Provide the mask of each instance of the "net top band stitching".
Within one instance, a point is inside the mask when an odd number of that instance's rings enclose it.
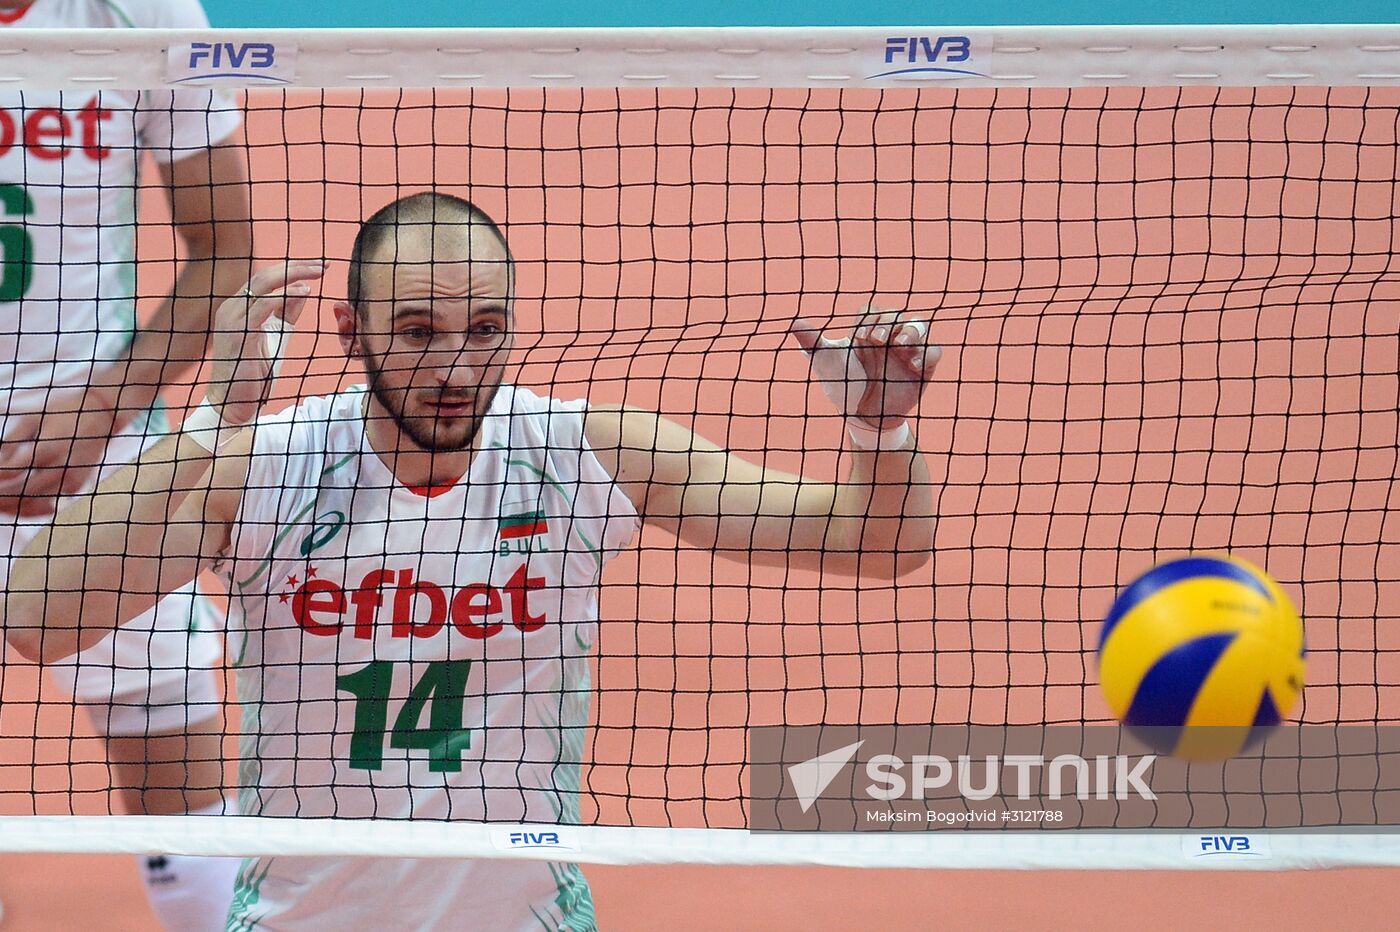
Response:
[[[423,30],[17,30],[0,37],[0,86],[46,89],[104,88],[138,90],[208,81],[227,87],[552,87],[665,87],[744,86],[771,87],[896,87],[934,84],[964,87],[1387,85],[1400,82],[1400,25],[1273,25],[1269,26],[1205,26],[835,27]]]

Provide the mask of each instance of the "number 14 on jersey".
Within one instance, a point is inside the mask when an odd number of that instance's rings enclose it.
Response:
[[[390,748],[427,751],[430,772],[460,772],[462,752],[471,747],[471,731],[462,726],[466,687],[472,660],[429,661],[424,672],[412,686],[395,719],[388,743]],[[361,669],[336,677],[337,689],[355,696],[354,720],[349,765],[354,769],[377,771],[383,767],[391,688],[396,661],[376,659]],[[426,705],[428,721],[426,727],[421,723]]]

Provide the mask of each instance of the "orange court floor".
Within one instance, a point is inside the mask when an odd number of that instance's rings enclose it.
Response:
[[[601,929],[619,932],[743,929],[789,932],[824,930],[1071,930],[1132,928],[1144,932],[1221,927],[1237,931],[1394,929],[1398,869],[1270,873],[1218,872],[1142,872],[886,871],[832,868],[655,866],[586,868],[593,885]],[[50,932],[73,929],[113,932],[160,932],[145,904],[133,861],[125,856],[0,855],[0,897],[5,905],[4,932]],[[368,913],[364,929],[376,928]]]
[[[248,117],[260,259],[322,255],[333,260],[322,297],[291,344],[279,402],[335,389],[347,372],[331,315],[357,220],[398,192],[433,184],[467,191],[504,217],[520,255],[552,259],[523,263],[520,331],[531,335],[520,383],[693,415],[697,430],[766,457],[769,466],[834,474],[840,427],[832,417],[807,418],[807,365],[786,339],[786,317],[848,314],[860,294],[979,295],[979,306],[930,309],[936,339],[952,348],[921,413],[935,473],[943,478],[937,567],[901,589],[869,587],[858,593],[814,578],[724,568],[655,539],[616,561],[602,616],[624,619],[600,660],[593,790],[636,809],[600,813],[615,824],[698,824],[644,778],[656,762],[705,760],[708,777],[729,780],[741,765],[743,724],[851,715],[945,722],[1106,722],[1108,713],[1087,675],[1085,622],[1151,555],[1131,547],[1089,547],[1091,540],[1154,539],[1158,547],[1268,546],[1276,576],[1304,581],[1311,659],[1303,722],[1395,721],[1400,654],[1377,643],[1393,611],[1375,574],[1391,551],[1347,544],[1379,528],[1394,481],[1394,330],[1383,313],[1395,283],[1320,282],[1287,290],[1288,315],[1264,298],[1284,275],[1314,276],[1344,261],[1347,275],[1392,252],[1395,119],[1377,125],[1390,91],[1273,89],[1245,101],[1239,92],[1173,91],[1152,107],[1078,95],[1036,121],[1112,128],[1120,141],[1156,131],[1159,145],[1039,146],[1045,177],[1116,170],[1127,180],[1200,157],[1172,141],[1205,137],[1226,103],[1248,113],[1251,146],[1219,147],[1206,191],[1238,199],[1237,216],[1204,223],[1168,199],[1191,184],[1143,184],[1104,227],[1084,186],[1050,185],[1054,210],[1085,207],[1076,223],[982,223],[989,216],[1023,217],[1024,185],[997,183],[1027,170],[1026,106],[933,107],[913,122],[835,108],[833,94],[735,108],[729,98],[564,97],[547,113],[538,94],[299,94],[261,98]],[[915,930],[1394,929],[1400,869],[1297,872],[884,871],[823,868],[588,867],[603,930]],[[949,138],[943,121],[972,122],[985,115],[972,184],[948,180],[967,167],[949,146],[921,146],[918,172],[883,190],[942,209],[979,221],[975,228],[894,220],[843,227],[843,261],[817,258],[835,221],[798,224],[797,183],[771,184],[762,198],[737,180],[816,170],[860,121],[894,136],[840,150],[850,177],[874,178],[874,154],[912,166],[915,137]],[[0,854],[1,932],[156,930],[130,856]],[[69,745],[65,701],[46,703],[46,730],[34,731],[33,671],[4,664],[12,722],[0,736],[1,761],[94,761],[96,751]],[[1370,189],[1326,183],[1283,140],[1320,130],[1356,140]],[[1086,298],[1065,296],[1059,237],[1075,226],[1091,246],[1129,229],[1142,255],[1095,256]],[[60,777],[24,763],[0,774],[1,812],[31,811],[67,811],[68,797],[39,781]],[[141,293],[148,303],[168,289],[175,238],[158,224],[142,229]],[[1269,247],[1226,275],[1184,236],[1245,239],[1246,228]],[[1052,269],[1055,299],[982,305],[981,293],[1014,286],[1031,296],[1027,270]],[[1160,384],[1177,384],[1172,430],[1144,437],[1142,413],[1173,392],[1148,389],[1147,360]],[[1376,210],[1366,223],[1298,223],[1277,205],[1285,176],[1291,197],[1320,219]],[[767,160],[764,134],[786,119],[811,152]],[[1279,476],[1241,505],[1247,455]],[[803,182],[803,200],[864,196],[864,186]],[[782,669],[787,688],[747,691],[750,670]],[[1069,418],[1072,382],[1090,392],[1097,419]],[[949,260],[871,263],[877,227],[883,249]],[[1262,377],[1225,379],[1214,368],[1225,350]],[[724,143],[725,157],[658,158],[676,138],[690,154]],[[1331,511],[1314,498],[1326,478],[1350,497]],[[1019,496],[1033,483],[1058,490],[1037,510]],[[64,766],[64,780],[100,788],[102,774]],[[1115,274],[1126,277],[1123,294],[1099,295]],[[730,298],[730,273],[751,293]],[[1254,183],[1240,165],[1277,178]]]

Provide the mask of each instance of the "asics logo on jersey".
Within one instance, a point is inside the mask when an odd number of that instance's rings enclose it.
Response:
[[[339,511],[334,510],[321,515],[316,516],[312,524],[312,529],[303,540],[300,546],[300,552],[304,557],[333,540],[346,524],[347,520],[346,515]]]
[[[415,580],[413,568],[397,569],[385,567],[368,572],[356,588],[348,590],[328,579],[314,578],[315,567],[309,568],[305,583],[289,577],[288,584],[298,587],[280,601],[290,601],[294,621],[310,635],[334,637],[349,629],[357,639],[373,639],[383,607],[390,608],[389,631],[392,638],[427,638],[441,633],[449,620],[459,634],[479,641],[499,634],[508,623],[526,634],[544,627],[546,616],[532,613],[529,603],[530,592],[546,585],[545,577],[531,577],[523,563],[500,588],[488,582],[474,582],[454,588],[425,580]]]
[[[98,97],[94,96],[85,106],[76,112],[50,108],[27,109],[11,111],[0,108],[0,157],[6,156],[19,144],[29,156],[44,160],[66,159],[78,151],[91,160],[104,160],[112,150],[99,144],[100,124],[113,116],[113,112],[100,106]]]

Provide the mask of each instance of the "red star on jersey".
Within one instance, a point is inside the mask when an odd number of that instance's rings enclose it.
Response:
[[[317,569],[313,566],[308,566],[306,573],[306,576],[308,580],[317,576]]]
[[[289,595],[285,593],[281,593],[279,599],[280,603],[286,604],[289,600]]]
[[[297,586],[299,582],[298,578],[294,575],[288,577],[287,584],[291,586]]]

